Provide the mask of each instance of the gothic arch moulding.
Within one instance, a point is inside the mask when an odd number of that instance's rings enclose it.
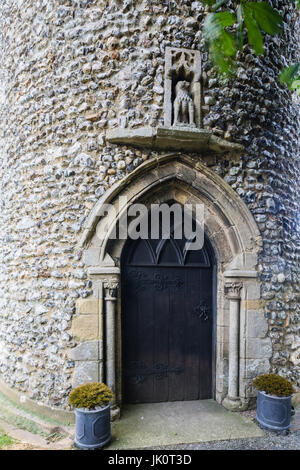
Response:
[[[111,187],[93,208],[83,227],[80,245],[84,252],[84,258],[93,286],[93,299],[81,300],[74,322],[81,324],[85,315],[85,322],[93,309],[96,324],[93,329],[98,332],[94,340],[97,346],[87,337],[77,339],[86,340],[85,347],[92,346],[96,352],[89,363],[93,366],[92,377],[80,375],[80,371],[87,371],[80,356],[83,345],[77,346],[71,356],[76,361],[75,376],[75,384],[88,379],[105,380],[116,391],[116,402],[121,404],[121,307],[119,289],[120,259],[125,240],[111,240],[110,234],[115,228],[122,215],[132,203],[160,203],[172,200],[184,204],[202,203],[205,207],[205,231],[214,249],[217,261],[216,312],[216,400],[233,409],[240,409],[248,404],[253,394],[250,382],[254,373],[267,371],[269,367],[268,355],[270,347],[265,330],[265,322],[260,297],[260,285],[257,275],[257,258],[261,245],[261,236],[252,215],[246,205],[230,187],[227,183],[201,163],[189,156],[172,154],[145,162],[125,178]],[[102,215],[105,204],[111,204],[115,209],[109,223]],[[259,317],[262,333],[258,335],[254,331]],[[77,325],[77,331],[82,331],[84,326]],[[76,358],[76,349],[80,352]],[[103,312],[106,317],[103,323]],[[103,324],[106,330],[103,335]]]
[[[95,205],[85,223],[80,241],[80,246],[98,248],[98,258],[95,265],[108,265],[108,241],[121,215],[132,203],[166,201],[172,196],[174,200],[182,203],[203,203],[206,208],[206,230],[219,257],[219,262],[226,263],[235,260],[232,265],[235,269],[253,267],[253,263],[247,261],[247,254],[255,255],[258,251],[261,243],[260,234],[252,215],[247,207],[234,191],[221,178],[199,162],[187,156],[173,154],[145,162],[125,178],[111,187]],[[101,232],[101,219],[100,215],[105,204],[111,204],[115,205],[117,217],[111,221],[110,229],[105,238],[97,239],[97,233]],[[127,199],[127,206],[120,204],[119,196]]]

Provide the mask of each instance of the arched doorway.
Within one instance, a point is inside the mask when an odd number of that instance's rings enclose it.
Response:
[[[126,239],[114,239],[113,234],[122,216],[133,203],[152,204],[174,201],[183,206],[187,204],[203,204],[205,208],[205,232],[211,243],[217,261],[214,305],[215,317],[213,336],[215,340],[215,369],[212,375],[214,398],[220,403],[232,410],[247,407],[254,395],[251,385],[253,374],[268,372],[270,351],[269,338],[262,337],[267,326],[260,294],[261,283],[258,277],[257,263],[262,244],[260,234],[253,217],[244,203],[229,185],[197,159],[184,155],[173,154],[146,161],[123,180],[117,182],[96,204],[84,225],[80,246],[84,251],[83,255],[93,287],[93,295],[86,299],[79,299],[73,324],[83,333],[87,325],[97,341],[92,341],[90,333],[76,338],[81,342],[76,349],[76,362],[73,383],[77,385],[84,382],[82,376],[84,370],[84,380],[104,381],[115,391],[116,411],[123,402],[123,361],[122,356],[123,310],[121,283],[122,256],[125,252]],[[108,203],[112,210],[108,218],[102,216]],[[261,327],[262,333],[257,334],[257,321]]]
[[[184,237],[178,239],[174,238],[174,230],[170,229],[171,239],[127,240],[121,258],[122,308],[122,391],[123,401],[127,403],[140,403],[206,399],[214,397],[214,258],[211,246],[207,238],[201,250],[187,250],[188,242]]]

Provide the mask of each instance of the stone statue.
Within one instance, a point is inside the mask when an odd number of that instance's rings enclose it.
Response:
[[[194,103],[189,91],[190,83],[187,81],[179,81],[176,85],[175,90],[176,94],[174,102],[174,121],[173,126],[182,126],[195,127],[194,114]]]

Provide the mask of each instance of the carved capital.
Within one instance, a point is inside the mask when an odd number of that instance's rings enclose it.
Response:
[[[103,285],[105,292],[105,299],[108,300],[116,300],[117,298],[117,292],[119,287],[119,283],[118,280],[114,279],[103,280]]]
[[[238,300],[240,299],[240,292],[243,286],[243,284],[238,282],[233,282],[229,283],[226,283],[225,286],[225,293],[229,299],[233,299]]]

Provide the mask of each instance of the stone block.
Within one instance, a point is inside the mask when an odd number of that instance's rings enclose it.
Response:
[[[77,361],[95,361],[99,359],[102,359],[102,341],[87,341],[80,344],[74,348],[70,350],[70,351],[69,355],[70,359]]]
[[[241,307],[245,309],[246,310],[258,310],[262,308],[264,304],[264,301],[258,299],[254,300],[250,300],[246,299],[248,300],[242,300],[241,305]]]
[[[81,299],[77,300],[76,305],[76,313],[81,314],[86,314],[97,315],[99,310],[99,300],[97,299],[92,299],[88,298],[90,299]]]
[[[271,372],[270,371],[270,364],[268,359],[247,359],[245,362],[245,368],[243,372],[242,370],[242,377],[245,379],[253,379],[259,375],[267,373]]]
[[[73,319],[72,332],[74,337],[82,341],[87,340],[99,339],[98,322],[98,315],[81,315]]]
[[[270,338],[266,338],[262,339],[258,338],[249,338],[246,347],[246,358],[249,359],[267,359],[271,357],[272,353],[272,349],[271,342]]]
[[[83,259],[86,266],[94,266],[98,264],[99,262],[99,248],[90,248],[86,250],[84,250],[83,255]]]
[[[255,270],[257,263],[257,255],[258,254],[249,252],[244,254],[244,268],[250,270],[254,269]]]
[[[98,361],[82,361],[84,362],[80,362],[76,363],[76,364],[73,376],[72,383],[73,388],[88,382],[95,382],[99,381],[99,365]]]
[[[260,299],[261,297],[261,291],[260,284],[256,282],[254,283],[247,283],[246,286],[246,296],[247,300],[253,300]]]
[[[263,338],[266,336],[268,329],[268,325],[267,321],[264,316],[264,314],[262,310],[254,311],[251,310],[247,312],[247,336],[250,338]]]

